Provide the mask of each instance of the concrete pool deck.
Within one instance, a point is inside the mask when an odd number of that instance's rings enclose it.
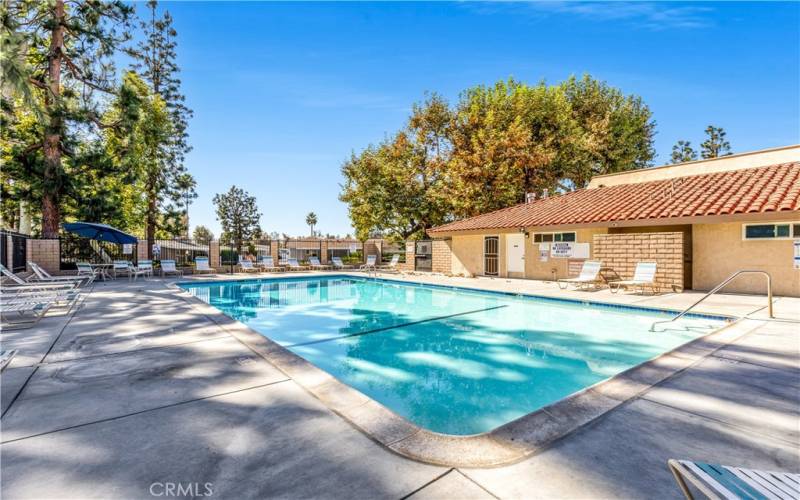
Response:
[[[160,495],[171,484],[181,484],[183,493],[202,494],[208,482],[214,497],[369,498],[417,498],[640,497],[681,495],[665,465],[668,458],[685,458],[777,470],[800,471],[800,325],[766,320],[764,297],[719,294],[697,311],[750,316],[745,334],[514,465],[491,468],[444,467],[424,464],[403,457],[375,442],[167,286],[172,281],[152,281],[97,283],[72,315],[47,317],[34,329],[3,333],[3,348],[20,350],[2,377],[2,491],[7,498],[102,497],[142,498]],[[396,279],[679,309],[699,297],[697,293],[669,294],[654,297],[600,292],[561,292],[553,283],[518,280],[391,276]],[[776,316],[786,319],[800,319],[800,299],[777,298]]]

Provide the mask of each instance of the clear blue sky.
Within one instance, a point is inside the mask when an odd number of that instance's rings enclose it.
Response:
[[[341,163],[347,156],[403,126],[412,103],[422,98],[425,91],[437,91],[454,101],[462,89],[514,76],[519,80],[557,82],[571,75],[587,72],[645,100],[657,119],[656,164],[666,161],[674,141],[687,139],[697,146],[708,123],[724,127],[735,152],[800,143],[800,6],[796,3],[557,3],[535,4],[479,3],[301,3],[163,2],[175,19],[184,92],[195,115],[189,126],[193,150],[186,163],[199,183],[199,197],[190,210],[192,226],[203,223],[219,234],[211,197],[236,183],[257,197],[264,230],[306,235],[305,214],[313,209],[319,216],[319,231],[344,234],[351,231],[346,206],[338,201]]]

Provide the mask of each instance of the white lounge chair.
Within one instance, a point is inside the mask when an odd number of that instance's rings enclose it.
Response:
[[[654,295],[656,291],[655,279],[657,264],[656,262],[639,262],[636,266],[633,278],[631,280],[613,281],[609,282],[609,287],[612,293],[616,293],[621,288],[633,288],[634,290],[639,287],[643,295],[645,287],[650,287]]]
[[[310,267],[313,269],[317,269],[322,270],[329,269],[332,267],[329,265],[325,265],[321,264],[319,258],[315,257],[310,257],[309,260]]]
[[[342,257],[332,257],[331,260],[334,268],[337,269],[352,269],[353,267],[354,266],[344,264],[341,258]]]
[[[272,256],[263,256],[259,258],[258,263],[259,267],[265,271],[281,271],[284,269],[282,266],[278,266],[274,265],[274,260]]]
[[[44,301],[30,301],[32,302],[12,303],[3,303],[0,307],[0,320],[3,324],[3,329],[30,327],[38,323],[52,306],[52,302]]]
[[[239,262],[239,266],[242,271],[247,272],[257,272],[259,271],[255,266],[254,268],[253,262],[247,259],[240,259]]]
[[[296,271],[304,271],[309,269],[309,266],[304,266],[299,264],[298,260],[290,258],[291,259],[287,259],[287,263],[289,270]]]
[[[578,277],[574,278],[566,278],[557,280],[558,287],[564,290],[570,284],[576,285],[578,288],[588,286],[596,286],[602,281],[599,275],[602,266],[602,262],[596,261],[590,261],[586,260],[583,264],[581,271]]]
[[[29,261],[29,265],[34,272],[28,279],[29,281],[37,281],[54,283],[61,282],[71,282],[76,283],[79,285],[88,282],[88,277],[68,276],[53,276],[34,262]]]
[[[0,300],[4,303],[45,302],[64,303],[70,307],[76,302],[80,295],[77,289],[46,289],[32,290],[19,287],[3,287],[0,296]]]
[[[183,274],[182,270],[177,269],[175,260],[161,260],[161,276],[164,277],[170,274],[178,276],[182,276]]]
[[[368,254],[366,263],[360,266],[358,270],[363,271],[376,270],[376,255],[369,255]]]
[[[147,273],[145,275],[153,276],[153,264],[152,260],[140,260],[136,266],[137,270],[144,271]]]
[[[195,257],[195,272],[200,273],[214,273],[217,271],[213,268],[209,267],[209,261],[208,257]]]
[[[800,474],[766,471],[683,460],[670,459],[667,464],[682,491],[688,500],[693,500],[693,496],[686,483],[687,480],[692,484],[705,496],[712,499],[766,499],[795,500],[800,498]]]
[[[14,285],[3,284],[3,290],[66,290],[75,289],[79,285],[77,281],[51,283],[43,282],[27,282],[9,270],[0,263],[0,273],[14,283]]]
[[[397,268],[399,262],[400,254],[393,254],[392,258],[388,264],[379,266],[378,267],[379,270],[391,272],[400,272]]]

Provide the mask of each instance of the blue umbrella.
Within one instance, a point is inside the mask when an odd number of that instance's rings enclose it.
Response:
[[[78,222],[73,223],[68,223],[63,225],[64,229],[68,231],[90,239],[105,241],[121,244],[135,244],[139,241],[136,237],[107,225],[98,223]]]

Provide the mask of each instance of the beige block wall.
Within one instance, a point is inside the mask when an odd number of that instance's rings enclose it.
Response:
[[[415,241],[406,241],[405,244],[405,261],[398,264],[398,269],[405,271],[414,271],[415,247]]]
[[[46,271],[51,274],[61,274],[60,269],[60,241],[57,239],[29,239],[27,243],[27,258],[28,262],[32,261],[39,265]],[[26,271],[31,271],[30,266],[26,266]]]
[[[604,266],[613,268],[623,279],[629,279],[633,277],[636,264],[643,261],[653,261],[657,262],[656,283],[662,290],[674,290],[678,291],[683,289],[683,232],[658,232],[656,233],[633,233],[599,234],[594,235],[594,243],[592,251],[593,259],[602,261]]]
[[[722,224],[697,224],[693,226],[693,288],[697,290],[710,290],[736,271],[745,269],[766,271],[771,275],[774,295],[800,297],[800,270],[793,268],[793,240],[742,240],[742,223],[724,223]],[[740,276],[722,291],[742,293],[767,293],[764,277],[754,276]]]
[[[432,245],[432,272],[447,274],[448,275],[452,273],[452,240],[433,240]]]
[[[550,258],[545,262],[541,261],[539,255],[539,243],[533,243],[533,234],[537,230],[529,229],[530,237],[525,240],[526,247],[525,256],[525,277],[530,279],[547,280],[553,279],[554,271],[556,279],[566,278],[576,274],[570,271],[571,266],[573,270],[576,268],[574,259],[562,258]],[[590,256],[591,254],[595,234],[606,234],[607,228],[576,229],[576,243],[590,243]],[[546,230],[541,230],[541,232],[551,232]],[[577,262],[582,264],[582,260]]]

